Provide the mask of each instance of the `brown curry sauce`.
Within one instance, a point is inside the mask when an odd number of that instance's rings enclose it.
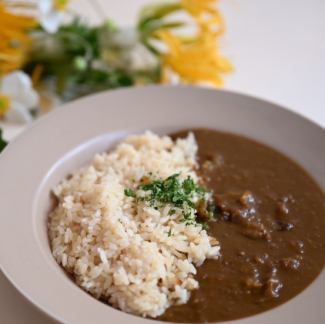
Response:
[[[213,190],[214,198],[217,208],[216,219],[209,221],[209,234],[219,240],[222,257],[218,260],[207,260],[198,270],[197,278],[201,287],[193,292],[188,304],[170,307],[159,319],[164,321],[201,323],[231,320],[245,317],[265,311],[285,302],[299,293],[309,285],[323,269],[325,261],[325,195],[315,182],[299,165],[275,150],[245,137],[204,129],[193,130],[199,147],[199,171],[207,187]],[[188,130],[173,135],[174,138],[187,136]]]

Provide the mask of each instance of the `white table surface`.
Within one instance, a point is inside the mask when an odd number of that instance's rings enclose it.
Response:
[[[283,105],[325,127],[325,0],[220,0],[222,10],[225,16],[227,24],[227,32],[222,43],[223,51],[230,57],[236,68],[235,73],[226,79],[226,88],[253,95],[267,99]],[[53,322],[27,302],[11,285],[0,271],[0,323],[6,324],[21,323],[49,324]],[[139,6],[151,1],[145,0],[97,0],[107,15],[122,25],[130,25],[134,22]],[[71,6],[74,10],[88,18],[93,23],[100,21],[100,17],[90,4],[91,0],[72,0]],[[3,128],[5,137],[11,139],[21,132],[22,126],[0,124]]]

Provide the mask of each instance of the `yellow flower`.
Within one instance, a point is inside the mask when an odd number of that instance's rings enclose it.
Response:
[[[0,93],[0,118],[1,118],[9,111],[10,107],[10,98],[7,96]]]
[[[219,11],[216,6],[217,0],[181,0],[181,4],[184,9],[194,18],[203,33],[208,31],[215,35],[215,36],[219,36],[223,34],[225,30],[223,17]]]
[[[162,29],[156,32],[156,36],[167,46],[167,51],[162,54],[162,82],[170,82],[172,78],[176,73],[182,82],[193,83],[208,83],[218,87],[223,85],[223,75],[228,72],[232,71],[232,65],[226,58],[221,55],[218,46],[218,40],[225,30],[223,18],[215,5],[217,0],[180,0],[181,7],[188,12],[192,17],[198,28],[197,34],[191,38],[182,38],[178,36],[170,31]]]
[[[223,74],[232,71],[232,64],[225,58],[220,55],[216,45],[214,36],[207,33],[203,33],[194,41],[189,43],[183,42],[179,38],[168,31],[160,31],[158,34],[159,38],[168,46],[168,52],[162,56],[163,64],[163,81],[169,82],[172,73],[176,73],[183,82],[196,83],[206,82],[216,86],[223,86]]]
[[[26,50],[30,42],[30,38],[27,33],[28,29],[36,26],[36,21],[30,17],[18,15],[10,12],[8,8],[0,1],[0,76],[14,70],[19,68],[23,64]]]

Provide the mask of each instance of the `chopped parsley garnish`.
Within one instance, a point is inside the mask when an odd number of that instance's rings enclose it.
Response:
[[[125,189],[124,192],[124,194],[128,197],[135,197],[136,195],[134,190],[127,188],[129,189]]]
[[[125,189],[125,194],[126,196],[135,198],[137,201],[148,202],[151,207],[155,209],[161,208],[168,204],[180,209],[183,217],[181,221],[188,225],[201,225],[204,230],[208,225],[200,221],[198,213],[200,212],[201,206],[200,204],[193,202],[197,200],[200,202],[204,201],[206,207],[208,204],[206,197],[207,190],[197,184],[192,177],[188,176],[184,181],[179,178],[180,174],[177,173],[165,179],[151,179],[147,177],[145,183],[139,185],[135,191],[131,189]],[[168,214],[173,216],[176,212],[175,209],[171,208]]]
[[[209,225],[205,222],[203,223],[202,224],[202,229],[204,230],[208,230],[209,229]]]
[[[220,211],[215,202],[211,202],[208,204],[208,208],[207,208],[209,212],[209,215],[210,219],[214,219],[216,218],[219,213],[220,215]]]

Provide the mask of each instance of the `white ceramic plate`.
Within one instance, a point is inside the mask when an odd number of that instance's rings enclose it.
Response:
[[[68,173],[87,163],[95,153],[106,150],[128,133],[150,129],[159,133],[164,133],[184,128],[199,127],[207,127],[245,135],[274,147],[300,163],[318,182],[325,189],[325,132],[322,128],[299,116],[271,103],[234,93],[194,88],[143,87],[145,88],[121,90],[104,93],[73,102],[57,110],[37,122],[8,147],[0,156],[0,204],[1,208],[0,229],[0,260],[2,270],[25,297],[55,319],[65,323],[110,323],[119,324],[123,323],[146,324],[159,322],[140,318],[116,310],[96,300],[81,290],[69,279],[55,262],[51,254],[47,238],[46,223],[47,214],[50,208],[50,189]],[[269,324],[273,323],[318,324],[325,323],[324,301],[325,297],[325,271],[302,293],[290,301],[270,311],[240,321],[241,324]]]

